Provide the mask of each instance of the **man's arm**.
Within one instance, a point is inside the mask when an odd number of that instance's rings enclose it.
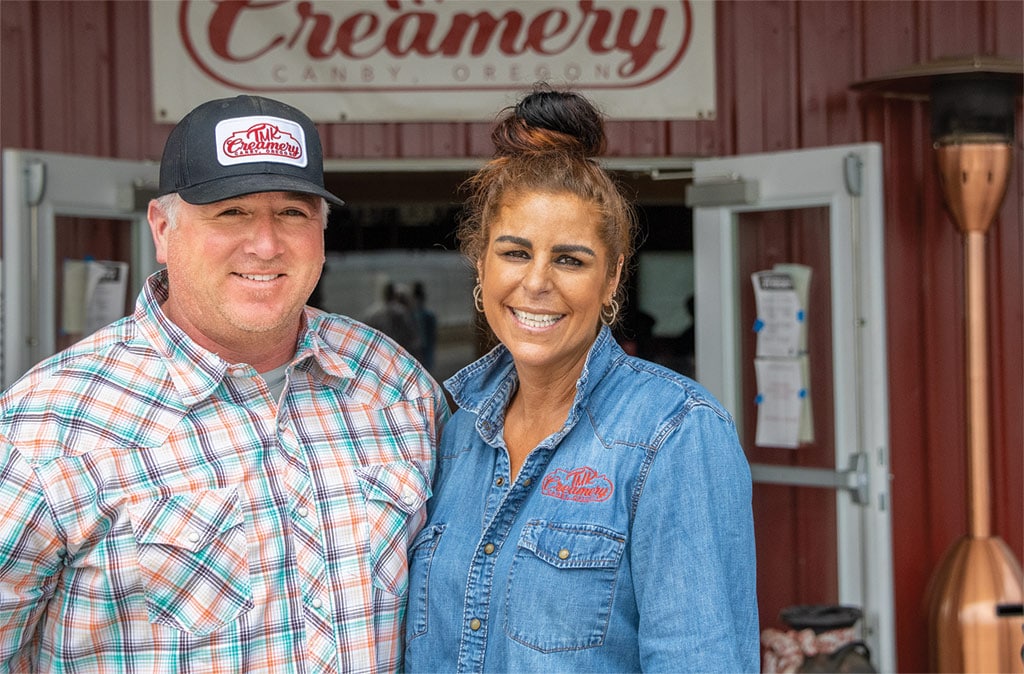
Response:
[[[64,564],[64,545],[55,527],[35,473],[17,450],[4,440],[0,438],[0,672],[21,672],[30,670],[37,659],[33,643],[36,631]]]

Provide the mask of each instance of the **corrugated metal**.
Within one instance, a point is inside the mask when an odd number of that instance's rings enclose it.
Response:
[[[885,147],[888,321],[898,656],[900,671],[926,671],[925,585],[940,556],[965,530],[965,397],[961,241],[943,208],[931,155],[926,104],[865,98],[847,89],[849,84],[934,58],[979,53],[1021,57],[1024,3],[995,0],[948,2],[777,1],[719,2],[716,15],[718,105],[717,120],[614,123],[610,126],[611,154],[623,156],[712,156],[879,140]],[[142,2],[0,1],[3,100],[0,127],[1,145],[136,159],[157,159],[169,127],[151,122],[148,5]],[[1008,195],[989,237],[990,330],[994,527],[1020,559],[1024,554],[1024,260],[1022,152],[1017,153]],[[322,127],[327,155],[334,158],[486,157],[491,153],[487,123],[405,124],[332,124]],[[806,559],[815,560],[811,544],[793,540]],[[1023,134],[1018,105],[1018,138]]]

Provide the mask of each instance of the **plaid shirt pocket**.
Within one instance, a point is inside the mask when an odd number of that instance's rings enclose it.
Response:
[[[410,517],[425,506],[430,493],[426,478],[413,463],[399,461],[361,467],[356,471],[366,504],[368,519],[373,585],[396,596],[404,596],[408,588],[408,573],[407,550],[410,541],[408,527]]]
[[[229,624],[254,606],[248,566],[246,537],[236,489],[231,487],[192,493],[178,494],[135,503],[129,506],[129,514],[137,544],[138,560],[150,621],[192,634],[207,634]]]

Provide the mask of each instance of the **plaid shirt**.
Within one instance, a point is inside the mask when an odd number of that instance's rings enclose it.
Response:
[[[0,399],[0,671],[105,672],[386,672],[400,668],[407,583],[406,547],[422,526],[433,471],[436,440],[450,413],[441,389],[410,356],[381,334],[347,318],[308,308],[280,406],[254,368],[230,364],[197,345],[163,315],[159,305],[167,297],[166,275],[152,276],[131,315],[35,367]]]

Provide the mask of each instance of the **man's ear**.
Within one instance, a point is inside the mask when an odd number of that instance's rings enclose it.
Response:
[[[151,199],[148,205],[147,216],[155,248],[157,262],[161,264],[166,264],[167,260],[167,248],[166,244],[167,232],[171,228],[172,224],[168,216],[156,199]]]

